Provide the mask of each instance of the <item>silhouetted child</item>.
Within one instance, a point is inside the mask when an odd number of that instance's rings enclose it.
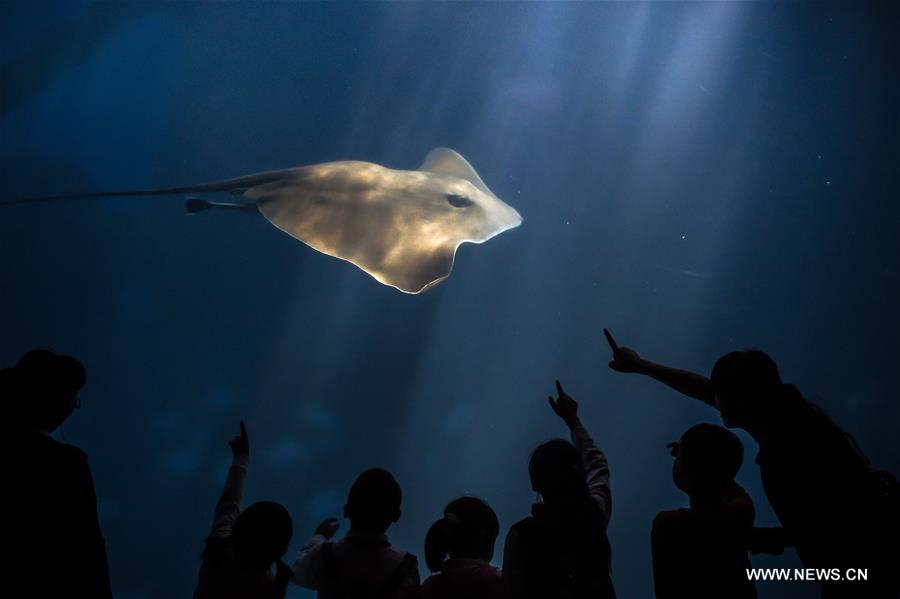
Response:
[[[489,564],[493,556],[496,538],[499,533],[499,522],[493,509],[483,500],[473,497],[461,497],[449,503],[445,508],[443,517],[430,527],[425,540],[425,558],[429,570],[435,573],[422,584],[422,595],[424,599],[489,599],[499,597],[501,580],[499,570]]]
[[[532,515],[512,526],[506,540],[502,576],[506,595],[511,597],[533,599],[557,599],[564,598],[607,599],[615,596],[610,574],[611,551],[606,532],[611,512],[611,497],[607,459],[596,446],[577,415],[578,403],[565,393],[557,380],[558,399],[549,398],[550,406],[571,430],[572,443],[558,438],[539,445],[531,456],[529,473],[533,490],[539,493],[543,502],[533,505]]]
[[[756,597],[755,587],[746,574],[746,569],[750,567],[748,553],[755,515],[752,500],[734,479],[743,461],[743,447],[736,435],[721,427],[708,424],[698,424],[687,430],[678,442],[669,445],[674,458],[673,477],[676,486],[690,497],[690,508],[662,512],[655,518],[651,534],[654,580],[657,599],[748,599]]]
[[[783,383],[773,358],[758,350],[735,351],[723,356],[715,363],[710,377],[657,364],[642,358],[633,349],[618,346],[608,331],[604,331],[614,355],[609,367],[618,371],[644,374],[717,409],[726,427],[746,430],[761,447],[756,459],[766,496],[805,567],[823,570],[836,569],[842,576],[849,570],[866,569],[867,580],[822,581],[822,596],[860,599],[867,597],[897,597],[900,587],[896,566],[900,561],[897,539],[900,535],[900,494],[896,479],[885,471],[873,471],[850,437],[819,408],[806,400],[795,386]]]
[[[340,528],[336,518],[330,518],[321,523],[313,536],[301,549],[294,563],[294,583],[318,591],[318,597],[324,599],[369,597],[383,599],[406,597],[417,594],[419,590],[418,564],[415,557],[392,546],[386,534],[387,529],[400,518],[402,494],[401,488],[391,473],[379,468],[363,471],[351,486],[343,515],[350,520],[350,529],[343,539],[333,543],[329,541]]]
[[[6,551],[4,588],[18,588],[17,596],[40,597],[111,597],[106,550],[98,519],[94,486],[86,455],[77,447],[56,441],[50,436],[80,405],[78,394],[86,381],[86,371],[77,359],[36,348],[25,354],[15,367],[0,371],[0,390],[7,423],[4,438],[4,455],[8,457],[4,488],[4,512],[6,516],[3,539]]]
[[[256,502],[241,512],[241,504],[249,459],[249,441],[244,423],[240,422],[241,434],[229,442],[233,453],[233,461],[229,469],[224,489],[215,509],[212,531],[206,542],[194,599],[266,599],[283,598],[292,574],[291,569],[281,559],[288,547],[292,534],[292,520],[287,510],[280,504],[267,501]]]

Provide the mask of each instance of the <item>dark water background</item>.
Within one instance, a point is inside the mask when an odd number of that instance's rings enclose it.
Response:
[[[565,432],[545,403],[557,376],[582,404],[583,418],[610,459],[615,506],[610,531],[616,587],[623,598],[652,596],[648,531],[655,512],[687,503],[671,483],[667,443],[696,421],[717,422],[716,414],[652,383],[608,371],[602,325],[648,357],[707,372],[718,354],[748,345],[764,348],[780,363],[784,377],[820,403],[855,436],[876,465],[900,472],[898,382],[900,214],[897,5],[866,3],[525,4],[401,3],[35,3],[22,0],[0,3],[0,157],[4,200],[27,195],[166,186],[330,160],[363,159],[398,168],[415,168],[430,148],[445,144],[466,156],[495,193],[523,213],[525,224],[480,246],[462,246],[453,276],[423,296],[405,296],[353,268],[297,243],[258,217],[225,212],[185,217],[180,198],[91,201],[0,210],[0,363],[9,365],[30,346],[43,345],[81,357],[90,372],[81,410],[59,433],[90,453],[116,596],[134,599],[189,596],[238,419],[247,420],[253,453],[247,500],[270,498],[287,504],[296,522],[292,553],[321,518],[339,513],[349,484],[360,469],[380,464],[394,470],[405,491],[404,516],[390,532],[394,542],[420,555],[424,533],[448,500],[464,492],[485,496],[497,510],[504,530],[530,509],[526,457],[535,443]],[[748,449],[740,479],[756,500],[760,525],[775,523],[759,484],[754,442],[742,435]],[[814,597],[814,586],[761,585],[761,597]],[[752,560],[757,566],[797,565],[792,555]]]

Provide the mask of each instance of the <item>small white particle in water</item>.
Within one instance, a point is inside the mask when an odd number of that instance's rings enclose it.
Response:
[[[820,161],[822,159],[822,155],[820,154],[818,154],[817,157]]]
[[[567,220],[565,223],[567,225],[571,224],[569,223],[571,222]]]
[[[826,179],[825,182],[826,186],[830,186],[831,185],[831,181]]]
[[[681,239],[684,240],[686,239],[686,235],[681,235]]]

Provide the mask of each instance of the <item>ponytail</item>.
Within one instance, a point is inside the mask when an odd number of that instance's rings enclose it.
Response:
[[[425,542],[425,554],[426,564],[431,572],[437,572],[441,571],[443,562],[449,557],[449,553],[453,544],[454,533],[459,527],[459,517],[453,514],[445,513],[443,517],[432,524],[426,535]]]
[[[462,497],[451,502],[445,509],[443,517],[432,524],[425,537],[425,560],[430,572],[441,572],[445,560],[452,556],[479,559],[484,559],[485,543],[489,538],[491,545],[489,549],[492,551],[494,541],[499,533],[499,522],[493,509],[483,500],[472,497]]]

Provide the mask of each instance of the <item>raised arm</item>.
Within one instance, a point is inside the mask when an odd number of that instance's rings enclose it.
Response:
[[[580,451],[589,493],[600,509],[607,525],[611,516],[612,500],[609,479],[608,463],[605,455],[596,445],[588,432],[581,422],[577,413],[578,405],[576,401],[564,391],[559,381],[555,381],[558,395],[556,401],[552,396],[548,398],[551,407],[569,428],[573,445]]]
[[[229,468],[225,485],[221,495],[216,505],[212,530],[209,538],[218,538],[230,536],[235,522],[240,513],[240,509],[249,460],[249,441],[243,420],[240,424],[241,434],[229,442],[233,455],[233,461]]]
[[[338,520],[332,517],[321,522],[310,539],[300,549],[292,566],[293,574],[292,581],[302,587],[314,590],[318,589],[324,567],[322,555],[322,545],[335,535],[340,525]]]
[[[604,334],[613,353],[613,357],[608,366],[617,372],[642,374],[650,377],[685,395],[699,400],[714,407],[714,393],[709,379],[702,375],[692,372],[669,367],[641,358],[635,350],[627,347],[620,347],[606,328]]]

